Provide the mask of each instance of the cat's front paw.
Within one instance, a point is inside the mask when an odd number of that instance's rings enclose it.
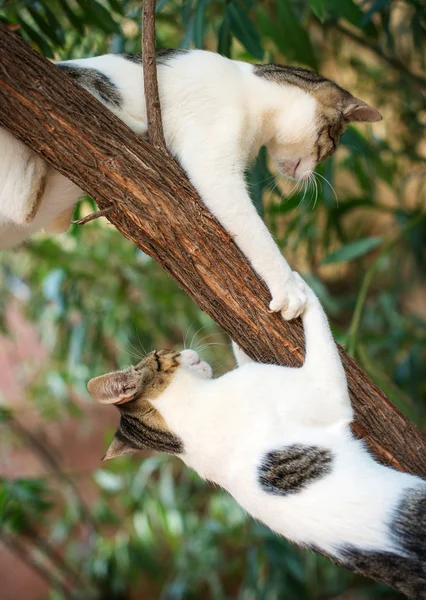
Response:
[[[307,301],[306,285],[302,278],[296,273],[292,273],[289,279],[283,284],[282,289],[278,294],[274,293],[269,306],[270,312],[280,312],[285,320],[290,320],[296,318],[301,315],[306,307]]]

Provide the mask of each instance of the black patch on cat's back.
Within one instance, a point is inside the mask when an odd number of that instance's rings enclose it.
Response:
[[[116,107],[120,107],[122,103],[122,97],[118,89],[111,80],[111,79],[97,69],[62,63],[58,63],[58,67],[64,71],[69,76],[81,86],[98,96],[103,101],[107,104],[112,105]]]
[[[350,545],[339,548],[338,553],[339,559],[332,559],[342,566],[359,572],[364,575],[386,584],[405,594],[410,598],[417,600],[426,600],[426,562],[401,556],[390,552],[372,551],[364,551]]]
[[[293,444],[293,445],[269,452],[264,456],[258,471],[258,480],[263,490],[271,494],[283,496],[300,492],[309,484],[331,472],[332,454],[330,450],[316,446],[305,446],[301,444]]]
[[[159,50],[156,54],[156,60],[157,64],[165,65],[170,59],[175,58],[186,53],[191,50],[186,49],[172,48],[170,49],[165,49]],[[122,53],[119,55],[125,59],[138,64],[142,64],[142,53],[140,52],[138,53]]]
[[[151,449],[172,454],[182,454],[184,450],[184,446],[182,440],[176,435],[169,431],[166,431],[152,427],[141,420],[129,415],[122,414],[119,427],[115,435],[118,439],[134,449],[142,450],[143,449]]]
[[[426,562],[426,485],[409,489],[400,502],[395,511],[389,526],[391,535],[395,542],[402,546],[405,551]]]
[[[255,64],[253,73],[258,76],[277,83],[290,84],[309,90],[315,89],[319,84],[328,83],[331,81],[316,72],[302,68],[293,66],[276,64]]]

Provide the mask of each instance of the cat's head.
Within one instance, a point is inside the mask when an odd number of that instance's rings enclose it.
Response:
[[[254,69],[255,74],[279,86],[286,86],[286,91],[293,90],[293,107],[283,102],[283,106],[276,112],[274,120],[274,134],[267,145],[269,151],[281,174],[296,180],[303,180],[309,178],[318,163],[333,154],[348,123],[353,122],[376,122],[382,118],[379,112],[335,83],[312,71],[296,67],[270,64],[272,65],[256,65]]]
[[[156,406],[161,399],[173,404],[179,402],[179,398],[186,397],[196,381],[212,378],[212,368],[205,362],[201,361],[197,352],[190,350],[179,352],[170,349],[150,352],[140,363],[120,371],[116,371],[91,379],[87,385],[88,391],[94,399],[103,404],[115,404],[121,413],[120,423],[113,440],[104,458],[111,458],[146,449],[150,449],[175,454],[183,453],[183,443],[176,434],[172,432]]]

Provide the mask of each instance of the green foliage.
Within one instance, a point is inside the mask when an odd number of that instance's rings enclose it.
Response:
[[[405,414],[423,427],[425,423],[426,374],[425,367],[426,332],[424,306],[424,278],[426,257],[424,116],[426,8],[419,0],[357,2],[352,0],[160,0],[157,4],[157,46],[210,48],[238,60],[291,62],[319,70],[382,110],[384,123],[347,129],[338,153],[319,166],[315,189],[290,191],[274,174],[263,149],[247,178],[254,202],[294,267],[301,270],[321,298],[331,318],[334,333]],[[63,546],[68,567],[79,573],[73,589],[75,598],[213,598],[310,600],[341,597],[357,599],[397,599],[398,594],[339,568],[313,553],[297,549],[248,518],[229,496],[208,486],[173,459],[154,455],[141,460],[125,457],[94,471],[92,479],[97,491],[96,499],[88,508],[54,456],[41,449],[36,439],[17,434],[13,411],[1,409],[2,445],[11,437],[25,443],[55,471],[58,485],[47,494],[46,477],[0,480],[0,525],[4,534],[32,539],[35,554],[49,556],[55,543]],[[75,402],[75,393],[87,399],[85,384],[91,376],[134,362],[153,347],[190,344],[192,337],[219,372],[233,366],[227,341],[210,319],[200,312],[154,262],[107,225],[96,221],[57,237],[38,236],[24,246],[0,257],[0,328],[7,330],[6,308],[16,301],[35,327],[50,357],[39,368],[25,392],[46,423],[73,419],[83,425],[80,405]],[[104,53],[140,51],[141,2],[134,0],[0,0],[0,17],[47,57],[65,59]],[[88,198],[76,210],[76,218],[95,208]],[[48,541],[41,546],[34,527],[42,523]],[[65,598],[63,587],[53,586],[51,598]],[[63,568],[56,563],[51,567],[60,574]]]

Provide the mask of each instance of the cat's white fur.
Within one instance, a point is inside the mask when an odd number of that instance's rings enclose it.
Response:
[[[297,316],[303,309],[306,299],[303,291],[250,200],[244,178],[244,170],[263,144],[268,147],[273,158],[287,175],[300,179],[307,177],[316,165],[312,155],[316,134],[315,119],[316,99],[296,86],[279,84],[255,75],[251,64],[230,60],[210,52],[190,51],[157,66],[165,138],[168,148],[180,161],[206,205],[228,231],[267,285],[272,297],[269,309],[281,312],[286,320]],[[4,130],[0,129],[0,248],[8,248],[56,220],[55,229],[62,230],[82,191],[50,167],[47,185],[36,218],[28,222],[28,199],[31,194],[31,170],[42,167],[42,160]],[[147,126],[141,66],[118,55],[106,55],[87,59],[65,61],[71,65],[95,68],[105,74],[119,88],[124,100],[121,108],[107,107],[139,135],[146,134]]]
[[[202,477],[218,484],[228,491],[249,514],[296,543],[317,547],[331,555],[339,557],[339,548],[349,544],[366,551],[388,551],[405,557],[407,553],[390,531],[389,526],[393,513],[407,490],[418,487],[426,489],[424,480],[378,464],[370,455],[361,441],[354,439],[349,426],[353,413],[348,394],[346,377],[324,313],[314,294],[308,290],[308,305],[302,317],[306,336],[306,361],[300,369],[255,363],[234,346],[239,368],[217,379],[211,379],[211,368],[205,363],[200,361],[196,352],[187,349],[181,353],[181,366],[164,392],[152,402],[164,418],[169,428],[182,439],[185,451],[180,457]],[[293,445],[314,446],[329,449],[333,457],[331,472],[306,485],[306,490],[280,497],[267,492],[259,485],[259,467],[266,452]]]

